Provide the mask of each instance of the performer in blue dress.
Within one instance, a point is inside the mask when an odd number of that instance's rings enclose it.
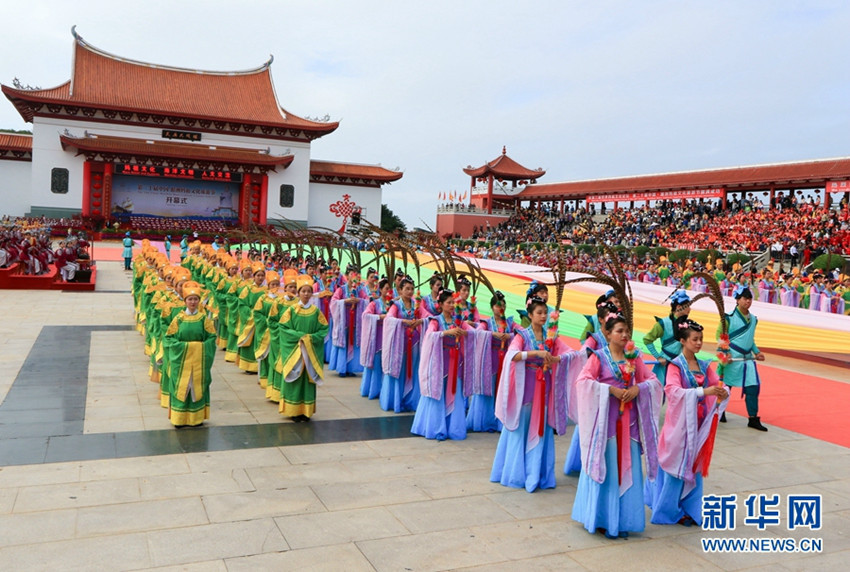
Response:
[[[655,481],[646,480],[645,495],[646,503],[652,510],[651,522],[657,524],[702,525],[703,476],[708,475],[718,416],[725,409],[728,393],[708,361],[698,360],[695,355],[701,350],[703,341],[703,326],[686,318],[678,318],[674,325],[675,334],[682,346],[682,353],[670,361],[665,388],[667,403],[664,424],[659,436],[658,449],[659,472]]]
[[[392,304],[391,295],[391,286],[389,280],[385,278],[378,282],[376,295],[363,312],[361,328],[361,364],[364,368],[361,384],[361,396],[376,399],[380,394],[383,381],[382,356],[383,326],[387,311],[387,307]]]
[[[484,384],[479,392],[473,392],[469,399],[467,418],[467,430],[473,432],[494,432],[502,430],[502,425],[495,415],[495,399],[498,383],[502,370],[502,364],[513,336],[522,329],[514,322],[512,317],[506,317],[505,312],[506,308],[505,297],[502,292],[496,291],[490,301],[491,317],[481,322],[481,326],[491,334],[492,340],[490,346],[490,372],[484,372],[489,382]]]
[[[419,384],[420,343],[423,320],[417,317],[417,306],[413,299],[414,283],[410,277],[406,276],[399,282],[400,297],[389,304],[384,322],[383,337],[382,367],[384,372],[380,393],[380,405],[383,410],[399,413],[405,411],[416,411],[420,397]]]
[[[644,488],[641,455],[646,455],[647,477],[654,481],[657,471],[657,438],[662,389],[656,378],[644,363],[631,338],[630,300],[619,300],[628,306],[626,317],[622,314],[608,315],[605,326],[608,336],[608,345],[590,356],[578,379],[576,392],[582,457],[582,466],[571,516],[592,533],[602,530],[608,538],[627,537],[629,532],[642,532],[645,526]]]
[[[419,370],[419,379],[421,395],[410,432],[431,439],[443,440],[448,439],[462,440],[466,438],[465,397],[474,380],[474,353],[490,342],[490,333],[475,329],[460,315],[456,316],[454,292],[444,289],[437,298],[442,312],[429,321],[423,337]]]
[[[524,488],[531,493],[538,488],[552,488],[556,487],[555,472],[554,432],[561,434],[565,431],[567,422],[567,408],[566,387],[571,362],[580,356],[580,352],[571,351],[557,338],[549,338],[544,327],[548,319],[547,304],[536,296],[527,307],[531,325],[516,334],[505,356],[496,401],[496,415],[503,424],[493,463],[490,480],[509,487]]]

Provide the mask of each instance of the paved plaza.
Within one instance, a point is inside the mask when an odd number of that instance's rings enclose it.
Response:
[[[319,392],[315,420],[299,425],[282,418],[252,377],[217,356],[213,371],[211,419],[201,428],[173,429],[159,403],[158,386],[150,382],[142,337],[134,330],[129,276],[118,262],[100,262],[96,293],[0,290],[0,570],[377,570],[381,571],[468,570],[840,570],[850,561],[850,449],[770,425],[768,434],[746,429],[746,419],[733,415],[719,428],[706,494],[738,494],[737,530],[711,533],[694,527],[648,525],[645,532],[620,541],[589,534],[570,515],[578,478],[558,473],[557,488],[531,494],[488,482],[497,434],[470,434],[465,441],[434,442],[409,435],[411,415],[388,414],[359,394],[360,377],[341,379],[329,372]],[[823,544],[821,554],[724,554],[703,552],[701,538],[712,537],[820,538]],[[786,529],[785,500],[788,494],[822,494],[822,529]],[[781,495],[783,524],[761,530],[745,524],[743,500],[752,492]],[[848,370],[783,358],[770,362],[785,368],[847,383]],[[557,464],[562,467],[570,439],[570,434],[556,438]]]

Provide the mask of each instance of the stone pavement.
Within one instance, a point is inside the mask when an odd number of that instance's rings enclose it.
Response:
[[[720,427],[706,494],[738,494],[737,530],[715,533],[687,527],[647,525],[646,532],[623,541],[589,534],[569,517],[577,479],[558,474],[557,489],[530,494],[488,482],[497,434],[472,434],[464,441],[436,442],[409,436],[410,416],[383,413],[375,402],[359,397],[359,379],[329,377],[319,391],[316,417],[307,425],[282,420],[256,384],[256,379],[217,359],[214,369],[211,418],[204,428],[174,430],[158,403],[157,386],[149,381],[141,337],[133,329],[128,277],[117,263],[101,262],[96,293],[0,291],[0,570],[444,570],[451,569],[506,570],[722,569],[817,570],[838,569],[850,556],[850,450],[776,427],[763,434],[747,429],[739,416]],[[714,554],[702,552],[701,538],[820,538],[824,546],[821,554]],[[785,503],[788,494],[822,494],[823,529],[787,531]],[[782,524],[761,531],[744,523],[744,501],[751,492],[781,495]],[[817,365],[817,374],[846,382],[846,371]],[[556,438],[558,465],[563,464],[570,434]],[[789,371],[812,368],[800,361],[788,364]]]

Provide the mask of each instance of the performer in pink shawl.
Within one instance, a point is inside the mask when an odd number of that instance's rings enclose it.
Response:
[[[784,279],[779,288],[779,297],[781,305],[788,307],[798,308],[800,304],[800,294],[796,289],[794,276],[790,273],[786,273]]]
[[[645,488],[645,502],[652,510],[651,522],[657,524],[702,525],[703,476],[707,476],[719,417],[726,408],[728,392],[710,367],[710,362],[697,359],[695,355],[703,346],[703,326],[683,316],[674,323],[676,339],[682,344],[682,353],[670,361],[666,377],[665,392],[667,399],[665,419],[658,443],[658,473],[655,481],[647,480]]]
[[[630,320],[620,314],[608,315],[605,326],[609,344],[589,357],[577,381],[577,396],[582,465],[571,518],[580,522],[591,534],[601,529],[608,538],[627,537],[629,532],[642,532],[645,527],[645,518],[641,454],[646,453],[647,476],[654,481],[657,470],[657,432],[662,393],[661,385],[644,363],[631,340]]]
[[[758,285],[759,301],[772,304],[777,303],[777,291],[775,281],[774,283],[772,272],[769,270],[765,269],[763,276],[759,281]]]
[[[423,335],[419,374],[419,384],[421,395],[410,432],[431,439],[444,440],[448,438],[458,440],[466,439],[465,396],[471,393],[472,386],[475,382],[475,362],[484,358],[476,358],[476,353],[489,356],[490,334],[482,330],[475,330],[461,316],[455,317],[455,305],[454,292],[444,289],[437,298],[442,312],[429,321],[426,331]]]
[[[444,283],[441,275],[436,273],[429,279],[430,293],[421,298],[419,308],[420,311],[418,317],[421,319],[425,319],[439,315],[441,312],[440,306],[437,299],[440,292],[443,288]]]
[[[382,357],[383,325],[388,306],[392,304],[392,292],[390,280],[384,278],[377,283],[377,297],[370,302],[362,314],[361,331],[360,356],[361,364],[364,368],[361,384],[361,396],[376,399],[380,393],[383,380]]]
[[[824,290],[821,295],[820,312],[833,313],[843,315],[845,311],[845,302],[840,293],[836,291],[835,287],[836,283],[834,280],[827,280],[825,283]]]
[[[555,336],[550,338],[544,328],[548,318],[547,305],[541,298],[533,298],[527,309],[532,325],[521,330],[514,338],[504,359],[496,401],[496,416],[504,423],[495,455],[490,480],[509,487],[524,488],[531,493],[538,488],[555,488],[555,459],[553,430],[561,435],[566,431],[568,406],[566,394],[570,369],[577,370],[582,362],[582,352],[571,351]]]
[[[578,412],[576,395],[576,384],[578,375],[572,375],[567,381],[568,418],[575,424],[563,471],[565,475],[578,474],[581,470],[581,457],[580,434],[578,427]],[[597,319],[596,323],[601,324],[599,330],[591,332],[584,341],[583,348],[589,356],[594,351],[608,345],[607,335],[603,328],[609,314],[619,314],[619,309],[614,303],[607,301],[608,295],[603,295],[597,301]]]
[[[382,360],[383,374],[380,392],[380,405],[383,410],[396,412],[415,411],[420,398],[418,373],[420,358],[421,319],[417,319],[417,307],[413,299],[414,283],[410,277],[406,276],[399,282],[400,298],[391,302],[388,306],[383,331],[383,349]]]
[[[488,319],[481,322],[481,327],[489,332],[492,337],[490,348],[490,371],[482,372],[483,378],[491,381],[483,385],[481,393],[474,393],[470,396],[467,414],[467,431],[476,432],[494,432],[502,430],[502,425],[495,415],[495,397],[502,366],[509,344],[515,334],[522,329],[514,322],[512,317],[505,317],[505,297],[502,292],[496,291],[490,302],[492,316]]]
[[[331,334],[332,347],[328,368],[337,371],[340,377],[346,377],[363,371],[363,367],[360,362],[360,331],[362,313],[368,301],[368,295],[359,283],[359,272],[355,267],[349,266],[346,273],[348,277],[347,281],[339,285],[331,298],[330,305],[333,327]]]

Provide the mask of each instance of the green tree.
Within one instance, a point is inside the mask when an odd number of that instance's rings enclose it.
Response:
[[[382,204],[381,211],[381,229],[386,232],[406,231],[406,226],[403,222],[386,204]]]

